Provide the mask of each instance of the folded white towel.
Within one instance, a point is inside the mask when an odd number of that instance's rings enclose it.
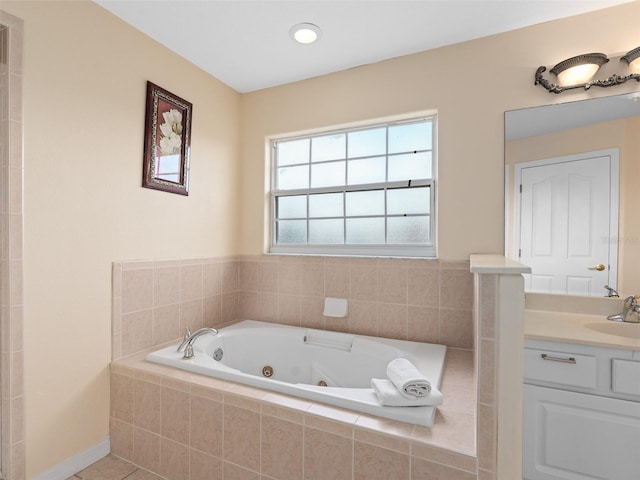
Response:
[[[400,407],[411,406],[434,406],[442,404],[443,400],[442,394],[439,390],[432,388],[429,394],[424,396],[411,398],[401,393],[389,379],[379,379],[373,378],[371,381],[371,386],[381,405],[386,406],[396,406]]]
[[[432,387],[430,381],[418,371],[416,367],[408,360],[404,358],[396,358],[387,365],[387,376],[400,392],[409,398],[423,397],[429,395]]]

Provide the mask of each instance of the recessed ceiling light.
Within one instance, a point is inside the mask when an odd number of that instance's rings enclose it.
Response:
[[[321,32],[320,28],[316,25],[311,23],[300,23],[295,25],[290,29],[289,33],[292,39],[299,43],[304,44],[310,44],[316,42],[321,36]]]

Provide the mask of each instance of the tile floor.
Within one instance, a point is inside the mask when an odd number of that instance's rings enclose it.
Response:
[[[159,480],[163,479],[126,461],[111,455],[107,456],[66,480]]]

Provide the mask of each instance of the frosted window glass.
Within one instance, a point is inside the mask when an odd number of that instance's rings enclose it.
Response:
[[[325,136],[312,138],[312,162],[342,159],[346,157],[346,134],[336,134]]]
[[[318,220],[309,220],[309,243],[314,244],[344,244],[344,223],[343,219],[320,219]]]
[[[371,191],[349,192],[346,193],[346,216],[353,216],[384,215],[384,190],[373,190]]]
[[[278,197],[276,200],[277,211],[276,218],[306,218],[307,212],[307,195],[300,195],[298,196]]]
[[[282,190],[302,188],[308,188],[309,184],[309,165],[304,165],[302,166],[288,167],[278,168],[277,173],[277,188]]]
[[[378,129],[364,130],[348,133],[348,158],[362,157],[367,156],[382,155],[386,153],[386,128],[376,128]]]
[[[387,220],[387,243],[394,244],[412,244],[429,243],[430,231],[429,216],[418,216],[416,217],[389,217]]]
[[[318,194],[309,196],[309,217],[341,217],[344,215],[343,202],[343,193],[331,193],[329,194]]]
[[[377,157],[360,160],[350,160],[348,163],[348,184],[351,185],[357,184],[378,183],[385,182],[386,176],[386,157]]]
[[[309,146],[310,138],[296,140],[277,142],[277,160],[278,166],[307,163],[309,162]]]
[[[307,236],[306,227],[306,220],[279,220],[277,223],[277,243],[294,244],[306,243]]]
[[[397,181],[415,179],[425,179],[432,178],[432,171],[431,167],[432,161],[432,156],[431,152],[423,152],[417,153],[389,156],[389,181]]]
[[[429,187],[413,187],[415,188],[397,189],[392,189],[387,192],[387,214],[391,215],[404,214],[428,214],[430,206],[430,194]]]
[[[346,219],[346,226],[347,229],[346,236],[347,243],[360,244],[385,244],[385,231],[384,218],[358,218],[356,219]]]
[[[336,162],[317,164],[313,164],[311,167],[311,187],[322,187],[344,185],[345,183],[345,161],[341,162]]]
[[[430,123],[420,123],[400,125],[389,127],[389,153],[410,152],[410,151],[429,150],[432,148],[432,124]]]

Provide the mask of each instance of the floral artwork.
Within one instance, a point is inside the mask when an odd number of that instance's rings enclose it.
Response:
[[[143,187],[188,195],[189,156],[192,104],[147,81],[147,103],[145,137],[145,146],[143,172]]]
[[[181,138],[183,129],[182,124],[182,114],[176,109],[172,109],[163,113],[164,122],[159,127],[161,134],[159,145],[161,155],[171,155],[179,153],[182,142]]]

